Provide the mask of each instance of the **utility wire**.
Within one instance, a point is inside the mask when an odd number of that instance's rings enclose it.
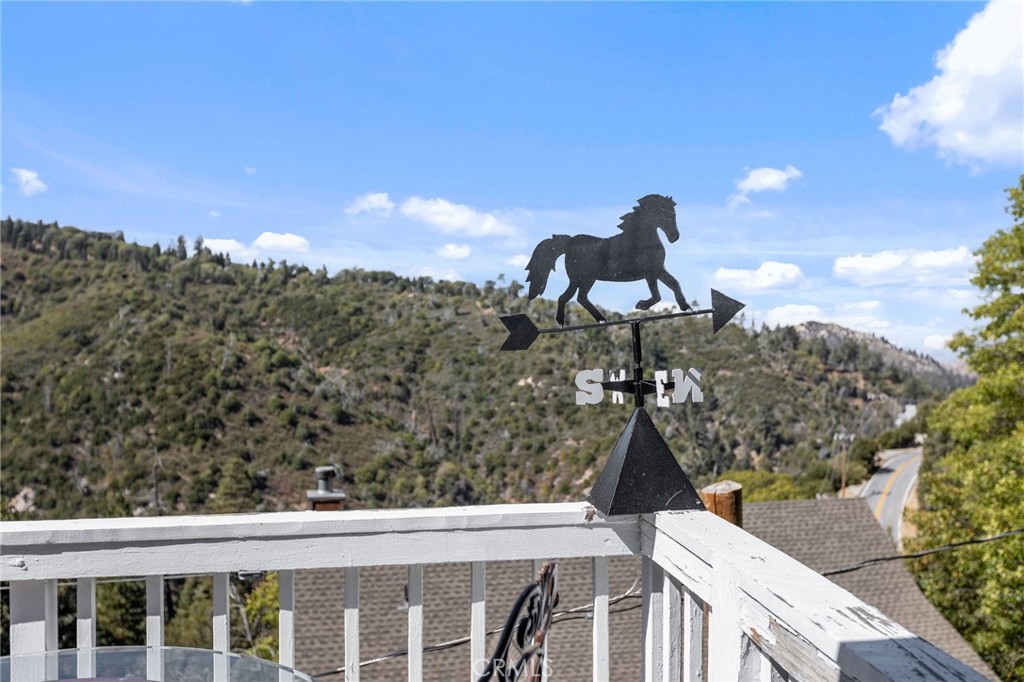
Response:
[[[587,618],[589,613],[593,611],[593,602],[567,610],[554,612],[552,616],[552,624],[568,620]],[[423,647],[423,653],[432,653],[450,649],[470,643],[470,637],[467,636],[428,646]],[[609,598],[608,602],[610,607],[621,602],[626,599],[638,599],[642,596],[638,590],[640,581],[638,578],[625,593]],[[409,655],[407,649],[398,649],[375,658],[359,662],[359,668]],[[309,675],[313,680],[334,675],[342,675],[346,672],[344,668],[337,668],[330,670]],[[643,604],[634,604],[617,609],[609,609],[609,615],[631,611],[640,608]],[[504,625],[487,631],[484,635],[491,635],[503,631]]]
[[[826,576],[836,575],[850,572],[888,561],[911,558],[916,558],[947,551],[968,545],[985,543],[1010,537],[1024,533],[1024,527],[992,536],[968,540],[916,552],[868,559],[854,564],[822,572],[821,575]]]

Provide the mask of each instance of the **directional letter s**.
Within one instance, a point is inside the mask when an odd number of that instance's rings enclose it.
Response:
[[[582,370],[576,376],[576,385],[578,389],[575,395],[575,401],[577,405],[591,405],[600,403],[603,398],[603,394],[604,390],[600,383],[604,380],[604,372],[601,368],[591,370]]]

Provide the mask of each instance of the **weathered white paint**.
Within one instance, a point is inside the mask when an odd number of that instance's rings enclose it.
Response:
[[[283,570],[278,572],[279,594],[279,663],[290,668],[294,667],[295,651],[294,576],[293,570]]]
[[[593,677],[594,681],[610,680],[609,637],[609,560],[605,557],[595,557],[592,561],[592,570],[593,616],[592,657]]]
[[[484,669],[484,662],[488,657],[485,650],[486,636],[486,564],[482,562],[472,562],[471,567],[470,587],[471,597],[470,659],[470,675],[472,681],[478,677],[478,672]]]
[[[91,579],[113,575],[154,576],[146,584],[155,585],[165,573],[216,574],[224,586],[227,574],[240,570],[281,571],[282,664],[293,663],[293,601],[290,571],[311,568],[345,568],[345,680],[359,679],[359,566],[412,565],[466,561],[475,562],[470,588],[477,610],[486,603],[480,574],[486,561],[533,559],[541,556],[594,557],[594,679],[607,669],[607,556],[644,555],[644,673],[651,679],[676,679],[681,650],[683,680],[700,680],[705,662],[711,679],[763,679],[864,680],[981,680],[978,674],[912,634],[818,574],[738,528],[707,512],[670,512],[610,519],[594,514],[585,503],[460,508],[121,519],[4,523],[0,579],[11,581],[13,653],[41,652],[56,646],[56,579],[79,579],[91,589]],[[82,642],[94,641],[95,607],[87,596],[78,613]],[[25,659],[16,679],[33,680],[46,678],[45,664]],[[701,662],[700,641],[706,630],[712,652],[707,661]],[[229,619],[222,605],[214,629],[223,633]],[[410,614],[410,643],[416,640],[415,614]],[[683,600],[681,617],[674,610],[680,588]],[[681,641],[675,638],[677,618],[683,620]],[[706,623],[703,617],[704,602],[712,609]],[[411,568],[410,584],[418,578]]]
[[[682,628],[682,589],[680,584],[671,576],[663,572],[664,580],[664,588],[663,601],[664,613],[663,617],[664,631],[662,636],[663,648],[663,666],[665,682],[681,682]]]
[[[164,576],[146,576],[146,617],[147,679],[159,682],[164,679],[164,662],[163,657],[164,635]]]
[[[271,514],[13,522],[5,527],[0,580],[35,580],[47,578],[106,577],[113,566],[126,575],[203,574],[243,570],[260,571],[447,562],[516,560],[540,556],[579,557],[630,555],[639,551],[639,531],[635,517],[585,520],[586,503],[537,504],[427,509],[326,512],[288,512]],[[18,557],[25,567],[10,566],[7,557]]]
[[[57,650],[57,581],[53,579],[39,581],[13,581],[9,583],[11,630],[12,678],[29,682],[36,682],[56,676],[55,659],[34,655]]]
[[[884,615],[789,556],[714,515],[703,512],[662,512],[640,520],[655,533],[645,532],[644,544],[669,573],[699,594],[702,588],[706,594],[707,568],[711,568],[709,656],[709,679],[737,679],[743,635],[750,638],[756,646],[796,679],[838,680],[840,668],[844,677],[860,680],[983,680],[981,675],[913,634]],[[694,575],[702,577],[692,585],[686,581]],[[729,663],[716,660],[716,655],[732,659]]]
[[[76,645],[78,650],[77,659],[77,673],[80,678],[87,678],[94,677],[96,673],[96,661],[94,649],[97,645],[96,628],[96,599],[95,578],[79,578],[76,584]]]
[[[423,680],[423,565],[409,565],[408,570],[407,590],[408,599],[408,680]]]
[[[663,639],[664,630],[663,617],[664,580],[665,574],[662,568],[645,555],[642,559],[642,582],[643,586],[642,603],[642,636],[643,640],[642,677],[646,682],[654,682],[663,678],[664,674]]]
[[[704,624],[704,603],[689,590],[683,587],[683,637],[682,642],[683,682],[702,682],[704,669],[703,648]]]
[[[360,673],[359,606],[359,569],[355,567],[348,567],[345,571],[345,614],[344,618],[345,628],[345,680],[349,682],[358,682]],[[325,514],[330,512],[316,512]]]

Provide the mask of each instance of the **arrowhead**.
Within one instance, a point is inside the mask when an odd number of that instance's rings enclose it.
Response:
[[[715,334],[730,321],[741,309],[745,307],[745,304],[729,297],[714,289],[711,289],[712,303],[713,330]]]
[[[529,348],[539,335],[539,330],[526,314],[514,314],[516,315],[502,316],[500,319],[510,333],[502,346],[501,351],[518,350],[525,350]]]

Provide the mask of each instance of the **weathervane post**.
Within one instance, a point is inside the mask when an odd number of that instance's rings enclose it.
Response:
[[[687,302],[676,279],[664,269],[665,250],[656,232],[661,229],[672,243],[680,238],[675,217],[675,202],[669,197],[654,194],[638,199],[638,206],[622,217],[621,234],[606,239],[585,235],[556,235],[538,244],[528,265],[529,301],[543,293],[556,260],[563,255],[570,284],[558,299],[555,328],[539,329],[525,313],[500,317],[509,332],[501,351],[527,350],[541,334],[561,333],[630,324],[633,353],[633,379],[611,377],[605,382],[603,370],[583,371],[577,377],[577,404],[594,404],[601,401],[604,389],[620,394],[633,393],[634,411],[587,498],[604,515],[640,514],[666,510],[704,510],[702,501],[645,409],[645,396],[657,393],[659,405],[672,403],[702,400],[698,370],[673,370],[673,381],[667,381],[668,372],[656,372],[654,381],[645,380],[642,355],[641,327],[644,323],[682,317],[711,314],[715,334],[745,305],[712,288],[712,308],[694,311]],[[621,282],[647,280],[651,296],[636,303],[638,309],[647,310],[660,300],[659,281],[673,290],[680,312],[607,321],[586,296],[596,280]],[[595,318],[595,323],[565,327],[565,305],[573,296]]]

